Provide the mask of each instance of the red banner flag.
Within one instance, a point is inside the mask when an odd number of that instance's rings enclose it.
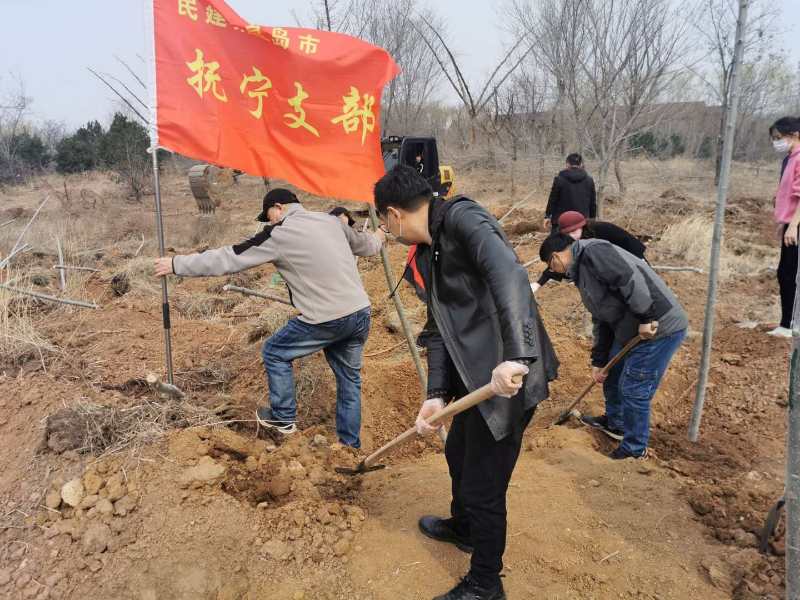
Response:
[[[380,108],[382,87],[400,72],[390,55],[383,49],[346,35],[310,29],[254,26],[246,23],[223,0],[153,0],[156,78],[156,123],[159,147],[221,166],[235,168],[253,175],[280,178],[316,195],[371,202],[374,182],[384,173],[380,148]]]

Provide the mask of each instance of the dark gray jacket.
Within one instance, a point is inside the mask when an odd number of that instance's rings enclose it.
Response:
[[[479,410],[495,439],[499,440],[510,434],[522,421],[522,414],[549,396],[548,385],[557,375],[558,362],[532,295],[527,272],[520,263],[496,219],[477,203],[463,196],[449,201],[431,200],[429,224],[433,244],[418,244],[414,259],[427,291],[428,307],[428,322],[421,338],[428,351],[428,397],[453,398],[459,388],[458,381],[470,392],[490,382],[492,371],[499,363],[508,360],[521,360],[529,364],[530,371],[519,394],[512,398],[494,397],[480,404]]]
[[[612,344],[615,340],[620,344],[625,344],[636,335],[640,324],[658,321],[657,339],[688,328],[687,315],[674,294],[646,262],[604,240],[592,239],[578,241],[572,245],[573,262],[567,274],[573,280],[587,309],[591,313],[594,326],[594,345],[592,351],[592,366],[603,366],[608,362]]]

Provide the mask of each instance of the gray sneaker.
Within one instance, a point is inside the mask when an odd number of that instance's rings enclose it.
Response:
[[[259,426],[267,428],[275,429],[283,435],[289,435],[297,432],[296,422],[292,421],[287,421],[279,420],[274,417],[270,408],[258,408],[256,412],[256,420]]]

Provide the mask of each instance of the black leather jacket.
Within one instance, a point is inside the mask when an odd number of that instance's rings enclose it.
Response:
[[[428,397],[453,398],[459,379],[470,392],[490,382],[492,370],[505,360],[522,360],[529,363],[530,370],[520,394],[511,399],[495,397],[480,404],[479,409],[495,439],[499,440],[509,434],[524,412],[548,397],[548,383],[557,377],[558,361],[533,299],[527,272],[520,263],[496,219],[477,203],[463,196],[449,201],[431,200],[429,223],[432,245],[419,244],[415,259],[428,293],[428,319],[421,341],[428,349]]]

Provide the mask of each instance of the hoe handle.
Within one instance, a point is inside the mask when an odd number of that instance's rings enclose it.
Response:
[[[606,376],[610,370],[636,345],[643,339],[640,335],[636,335],[604,366],[601,373]],[[593,379],[584,389],[581,393],[565,411],[561,414],[556,422],[559,423],[570,413],[593,388],[596,382]]]
[[[491,384],[487,384],[456,401],[452,402],[426,419],[428,424],[433,425],[467,410],[476,405],[495,396],[491,388]],[[371,467],[382,457],[394,448],[414,437],[417,435],[416,427],[411,427],[364,459],[363,464],[365,468]],[[518,376],[515,380],[520,381]]]

